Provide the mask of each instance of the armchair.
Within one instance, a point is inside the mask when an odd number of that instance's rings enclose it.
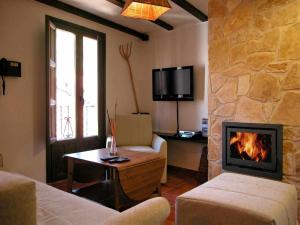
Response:
[[[150,152],[160,154],[162,158],[166,159],[164,171],[161,179],[161,183],[167,183],[167,142],[162,138],[152,132],[152,122],[151,115],[147,114],[130,114],[128,115],[117,115],[117,126],[116,141],[118,147],[123,147],[127,149],[135,151]],[[107,138],[106,146],[110,148],[111,141],[111,137]]]

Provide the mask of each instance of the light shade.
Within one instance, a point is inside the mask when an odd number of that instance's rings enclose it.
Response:
[[[121,15],[129,17],[150,20],[154,21],[155,20],[170,9],[171,7],[167,0],[126,0],[126,2],[122,12]]]

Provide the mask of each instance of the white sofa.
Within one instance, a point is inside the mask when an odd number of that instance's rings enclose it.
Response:
[[[57,189],[45,184],[20,175],[0,171],[0,224],[4,225],[91,225],[161,225],[165,221],[169,214],[170,208],[168,201],[160,197],[151,199],[144,202],[123,212],[119,212],[101,205]]]
[[[117,127],[116,140],[117,146],[123,147],[130,150],[137,151],[157,153],[161,155],[166,161],[165,168],[161,179],[161,183],[166,183],[167,181],[167,143],[164,139],[153,133],[152,128],[152,122],[151,115],[147,114],[129,114],[127,115],[117,115],[116,122],[117,120]],[[107,139],[107,147],[110,147],[111,139],[109,136]]]
[[[224,173],[203,184],[183,194],[176,199],[176,225],[297,225],[297,192],[295,186],[281,182],[262,178],[234,173]]]

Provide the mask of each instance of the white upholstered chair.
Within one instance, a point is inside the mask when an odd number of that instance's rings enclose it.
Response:
[[[117,125],[116,142],[118,147],[125,147],[130,150],[137,151],[147,152],[151,152],[159,154],[166,159],[165,167],[161,181],[161,183],[167,183],[167,143],[164,139],[153,133],[152,128],[152,122],[151,115],[147,114],[129,114],[127,115],[117,115],[116,121]],[[107,147],[111,146],[110,145],[111,139],[109,136],[107,139]]]

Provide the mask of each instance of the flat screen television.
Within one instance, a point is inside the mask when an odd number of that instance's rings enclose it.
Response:
[[[186,66],[184,67],[177,67],[158,69],[153,69],[152,72],[153,101],[194,101],[193,74],[193,66]]]

